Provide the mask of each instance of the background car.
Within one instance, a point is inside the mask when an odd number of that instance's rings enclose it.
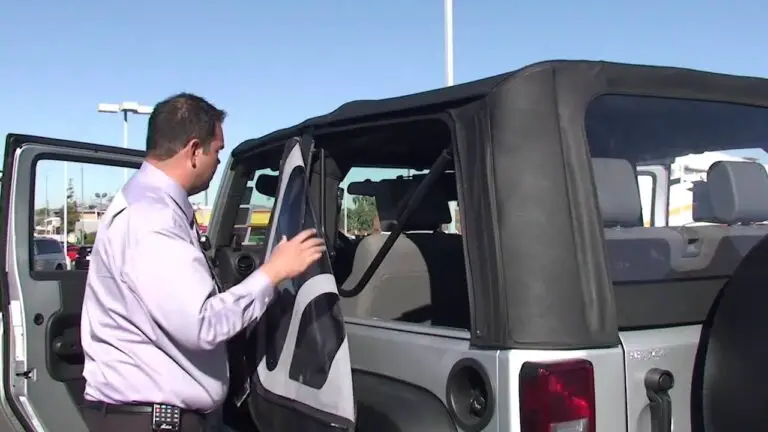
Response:
[[[79,249],[80,249],[80,245],[68,244],[67,245],[66,252],[67,258],[68,258],[70,262],[72,262],[77,258]]]
[[[88,270],[90,262],[90,257],[93,246],[91,245],[87,245],[85,246],[79,246],[75,257],[73,260],[74,270]]]
[[[45,237],[38,237],[34,239],[34,269],[38,271],[65,270],[67,267],[66,255],[62,246],[57,240]]]

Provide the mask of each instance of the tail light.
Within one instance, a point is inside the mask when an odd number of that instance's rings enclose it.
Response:
[[[592,363],[582,359],[553,363],[537,363],[527,362],[523,364],[520,374],[520,390],[521,432],[595,432],[595,412],[594,375]]]

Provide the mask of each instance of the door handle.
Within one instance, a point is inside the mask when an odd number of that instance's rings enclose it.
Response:
[[[649,401],[651,420],[651,432],[672,432],[672,402],[668,392],[674,385],[674,379],[673,375],[670,371],[663,369],[653,368],[648,370],[645,376],[644,383],[646,390],[646,394]]]

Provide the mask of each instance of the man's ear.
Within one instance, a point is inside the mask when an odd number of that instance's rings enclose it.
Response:
[[[197,159],[203,149],[202,143],[197,139],[191,139],[187,144],[185,149],[188,151],[188,156],[191,164],[194,169],[197,165]]]

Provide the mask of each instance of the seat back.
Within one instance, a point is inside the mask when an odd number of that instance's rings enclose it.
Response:
[[[683,254],[685,249],[683,236],[674,230],[666,228],[647,228],[642,226],[642,211],[640,194],[635,171],[629,161],[621,159],[593,158],[593,170],[599,204],[603,221],[607,255],[611,277],[614,283],[640,281],[661,280],[669,276],[675,263]]]
[[[361,293],[355,297],[342,299],[342,308],[344,315],[428,323],[434,325],[463,328],[469,328],[469,311],[462,238],[458,235],[437,232],[440,226],[451,221],[448,202],[441,188],[434,188],[424,198],[412,214],[393,246]],[[357,285],[361,277],[388,237],[388,233],[394,226],[398,212],[418,185],[420,179],[391,179],[378,182],[375,195],[382,233],[375,233],[363,239],[356,249],[351,273],[341,288],[348,290]]]
[[[704,243],[702,256],[697,266],[690,266],[689,270],[694,271],[694,276],[728,276],[732,274],[745,256],[768,232],[768,225],[757,223],[768,221],[768,174],[762,165],[754,162],[736,161],[717,161],[709,167],[706,181],[696,182],[693,186],[693,221],[698,222],[714,223],[719,225],[693,226],[686,228],[693,233]]]

